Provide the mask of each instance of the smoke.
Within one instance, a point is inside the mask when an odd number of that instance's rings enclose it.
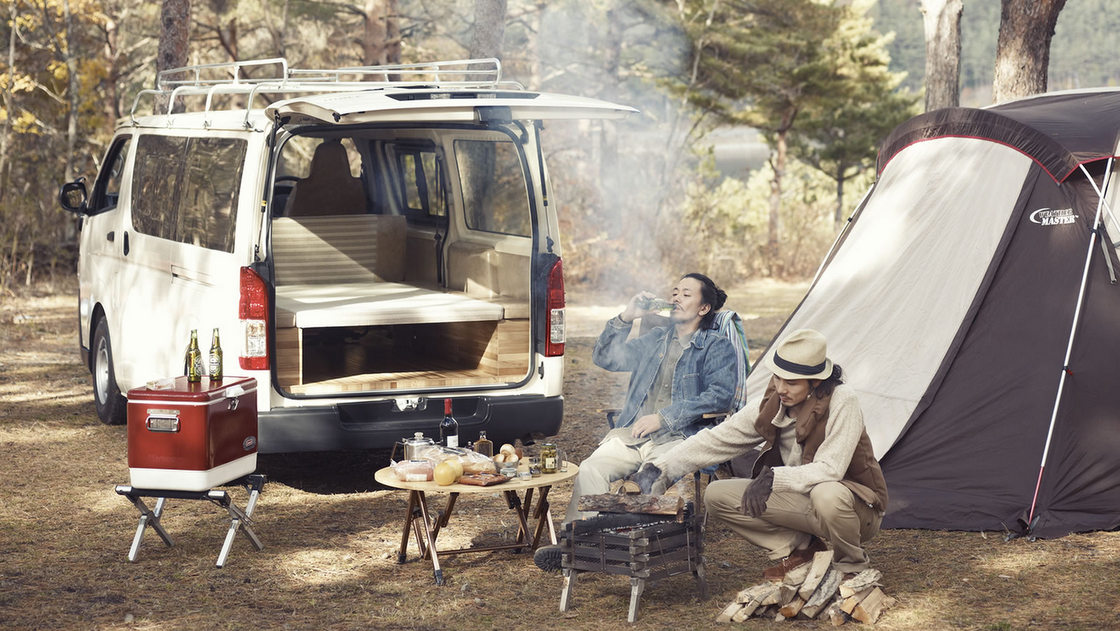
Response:
[[[549,122],[542,135],[553,184],[552,198],[558,201],[568,283],[593,294],[621,299],[642,288],[663,294],[681,274],[694,270],[703,259],[703,244],[690,237],[677,209],[683,183],[675,173],[693,158],[685,140],[691,121],[666,84],[683,76],[689,45],[671,9],[641,3],[562,1],[549,4],[541,13],[535,45],[536,73],[540,83],[529,88],[597,98],[634,107],[641,113],[620,121]],[[728,284],[729,279],[717,279],[717,283]]]

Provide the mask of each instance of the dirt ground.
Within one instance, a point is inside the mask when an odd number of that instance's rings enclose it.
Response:
[[[271,478],[253,516],[265,549],[258,551],[239,536],[223,569],[213,565],[229,522],[224,511],[206,502],[170,501],[163,520],[176,545],[167,547],[149,530],[134,564],[126,559],[139,514],[112,487],[128,481],[125,428],[101,425],[94,414],[89,374],[78,362],[76,290],[71,278],[0,297],[0,629],[596,629],[706,629],[739,589],[757,582],[766,558],[717,526],[704,535],[711,598],[698,600],[693,579],[683,574],[646,587],[635,625],[625,622],[630,585],[624,576],[582,576],[570,612],[558,612],[562,577],[537,570],[527,553],[497,552],[445,558],[446,586],[434,585],[429,563],[417,560],[414,544],[407,563],[395,562],[406,495],[374,484],[372,472],[387,463],[388,452],[262,456],[258,468]],[[899,601],[875,626],[885,630],[1120,629],[1120,532],[1078,534],[1052,540],[1004,542],[1003,533],[896,530],[882,532],[868,548],[887,592]],[[590,364],[590,350],[600,326],[622,304],[569,294],[565,422],[557,440],[576,461],[586,456],[606,427],[599,409],[620,402],[626,375],[610,375]],[[803,293],[804,285],[757,283],[734,290],[728,304],[744,315],[756,355]],[[440,534],[441,548],[509,540],[515,522],[497,494],[462,499],[451,527]],[[734,626],[745,629],[824,628],[821,622],[777,622],[756,619]],[[557,514],[567,502],[571,486],[562,485],[551,496]],[[236,501],[244,506],[246,491],[232,488]]]

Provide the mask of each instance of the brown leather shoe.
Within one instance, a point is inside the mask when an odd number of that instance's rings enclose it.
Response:
[[[817,537],[812,537],[808,546],[803,549],[795,550],[778,564],[764,570],[763,575],[764,579],[771,581],[781,581],[789,571],[812,560],[816,552],[827,550],[826,544]]]

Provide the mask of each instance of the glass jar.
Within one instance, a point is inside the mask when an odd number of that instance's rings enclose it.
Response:
[[[540,455],[540,466],[542,474],[553,474],[558,472],[560,466],[558,449],[556,445],[552,443],[544,443],[541,448]]]

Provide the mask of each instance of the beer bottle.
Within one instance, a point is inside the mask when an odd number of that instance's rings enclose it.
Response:
[[[185,371],[188,382],[195,383],[200,382],[203,371],[203,364],[201,352],[197,340],[197,329],[191,330],[191,339],[186,353],[185,364]]]
[[[209,379],[212,381],[220,381],[223,377],[223,354],[220,346],[219,331],[218,327],[213,329],[212,344],[209,351]]]

